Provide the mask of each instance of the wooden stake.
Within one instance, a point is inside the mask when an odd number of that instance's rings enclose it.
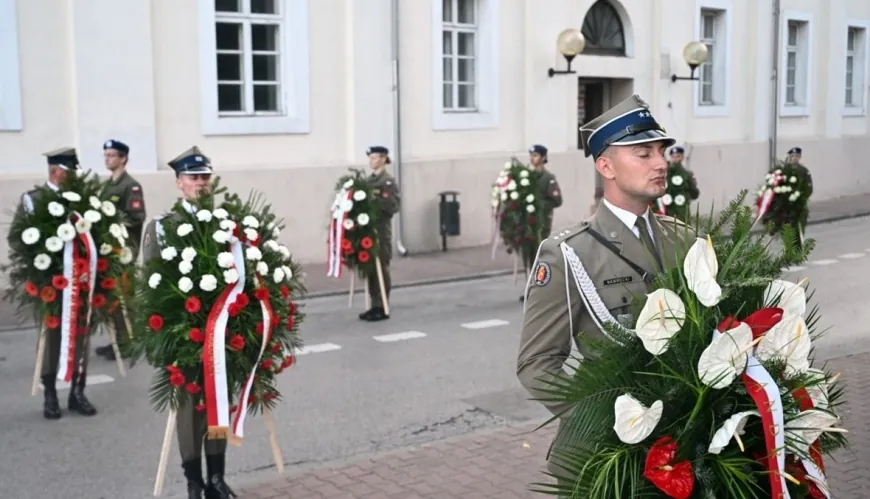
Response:
[[[513,252],[514,256],[513,277],[513,284],[516,285],[517,283],[518,278],[519,262],[519,257],[517,253],[518,252]]]
[[[160,456],[153,494],[156,498],[162,495],[162,493],[167,469],[168,465],[169,453],[172,447],[172,441],[176,428],[176,412],[170,409],[165,430],[163,443]]]
[[[274,422],[270,408],[264,408],[263,411],[264,422],[268,433],[274,461],[276,465],[276,469],[279,475],[284,474],[284,462],[282,453],[278,441]]]
[[[40,382],[41,372],[45,348],[46,337],[46,326],[41,326],[38,338],[37,349],[32,385],[31,396],[37,396],[38,387]]]
[[[118,345],[117,338],[118,334],[114,322],[107,321],[104,326],[107,330],[110,338],[110,342],[116,359],[116,361],[121,377],[126,377],[126,372],[123,359]]]
[[[380,258],[376,255],[376,268],[381,298],[384,309],[385,315],[390,315],[390,309],[387,296],[381,262]]]
[[[351,269],[350,286],[348,301],[348,308],[352,308],[354,299],[355,289],[355,280],[356,272]]]
[[[132,339],[134,338],[134,333],[131,322],[129,318],[127,308],[123,297],[119,297],[119,301],[122,313],[129,337]]]

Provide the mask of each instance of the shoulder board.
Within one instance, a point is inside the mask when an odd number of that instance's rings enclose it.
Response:
[[[555,241],[567,240],[575,236],[584,232],[588,229],[590,225],[588,221],[585,221],[560,231],[556,234],[550,237],[549,239]]]
[[[680,219],[667,215],[660,214],[656,214],[657,219],[662,223],[666,223],[675,224],[681,226],[688,227],[688,224]]]
[[[153,219],[154,222],[158,222],[162,220],[168,216],[167,214],[163,214],[159,215],[156,215]]]

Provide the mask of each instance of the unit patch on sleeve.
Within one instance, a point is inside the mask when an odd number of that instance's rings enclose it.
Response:
[[[534,277],[534,282],[536,286],[545,286],[550,281],[551,277],[551,269],[549,264],[545,262],[540,262],[537,266],[535,270]]]

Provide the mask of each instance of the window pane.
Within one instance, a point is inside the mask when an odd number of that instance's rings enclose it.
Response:
[[[714,31],[715,23],[715,14],[708,13],[704,14],[703,21],[703,26],[702,37],[706,39],[713,39],[715,35],[715,29]]]
[[[226,23],[220,22],[216,24],[216,48],[219,50],[240,50],[242,45],[241,41],[242,25],[235,23]]]
[[[278,51],[278,26],[269,24],[251,24],[251,46],[254,51]]]
[[[853,73],[854,69],[854,57],[849,55],[846,59],[846,70],[847,74],[849,74]]]
[[[453,16],[453,0],[442,0],[442,22],[447,23],[452,22]]]
[[[475,107],[474,90],[475,88],[473,84],[458,84],[458,108],[465,109],[471,109]]]
[[[453,55],[453,33],[450,31],[443,31],[442,44],[442,53],[446,55]]]
[[[845,104],[850,105],[854,105],[852,88],[848,87],[847,86],[845,93]]]
[[[457,22],[463,24],[476,24],[476,14],[475,10],[476,6],[476,0],[457,0],[458,5]]]
[[[461,82],[465,82],[472,83],[475,81],[474,68],[474,59],[459,59],[458,62],[458,76],[457,81]]]
[[[796,104],[795,93],[795,87],[793,86],[788,86],[786,89],[786,102],[789,104]]]
[[[465,56],[472,56],[475,54],[474,45],[474,33],[464,33],[460,32],[458,35],[458,54]]]
[[[442,76],[443,82],[453,82],[453,62],[452,58],[448,57],[443,57],[443,72]]]
[[[797,24],[793,22],[788,22],[788,45],[793,46],[797,46],[798,33],[798,29]]]
[[[847,43],[847,50],[854,51],[855,47],[855,42],[857,31],[855,28],[851,28],[848,30]]]
[[[279,80],[278,73],[278,55],[253,55],[253,81],[265,81],[276,82]]]
[[[254,85],[254,111],[270,111],[275,112],[279,111],[278,102],[279,85]]]
[[[243,111],[243,85],[218,84],[218,110],[222,112],[231,111]]]
[[[243,68],[242,55],[240,54],[217,54],[217,79],[220,81],[242,81],[243,77],[242,66]]]
[[[709,104],[713,102],[712,95],[712,85],[708,84],[702,84],[701,102],[704,104]]]
[[[278,2],[275,0],[250,0],[251,13],[258,14],[278,14]]]
[[[441,86],[443,86],[443,109],[453,109],[453,84],[449,83],[445,83]]]
[[[701,77],[701,82],[712,85],[713,81],[713,68],[711,64],[706,64],[702,66]]]
[[[787,59],[786,70],[794,72],[796,68],[796,62],[797,56],[796,52],[789,52],[787,56]]]
[[[786,77],[786,84],[792,86],[796,85],[796,70],[792,68],[788,69],[787,68]]]
[[[241,12],[241,7],[240,0],[215,0],[215,11],[220,12]]]

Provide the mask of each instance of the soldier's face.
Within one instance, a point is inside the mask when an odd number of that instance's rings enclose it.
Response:
[[[666,192],[667,164],[664,143],[658,142],[629,146],[612,146],[608,149],[607,154],[601,156],[596,163],[596,167],[603,178],[613,182],[623,196],[640,200],[650,201],[661,197]]]
[[[535,152],[530,154],[530,162],[532,166],[536,167],[540,167],[543,163],[543,156],[538,153]]]
[[[684,157],[683,153],[672,153],[671,156],[671,162],[676,163],[682,163]]]
[[[385,165],[386,160],[386,156],[380,153],[373,153],[369,155],[369,165],[372,170],[378,170],[382,169]]]
[[[107,169],[111,171],[115,171],[123,165],[124,159],[118,151],[114,149],[104,149],[104,163]]]
[[[179,176],[177,179],[177,187],[181,192],[183,198],[189,201],[196,199],[200,193],[206,189],[211,184],[211,174],[185,174]]]
[[[802,155],[795,153],[793,153],[788,156],[788,162],[792,164],[796,164],[800,162],[801,156]]]

